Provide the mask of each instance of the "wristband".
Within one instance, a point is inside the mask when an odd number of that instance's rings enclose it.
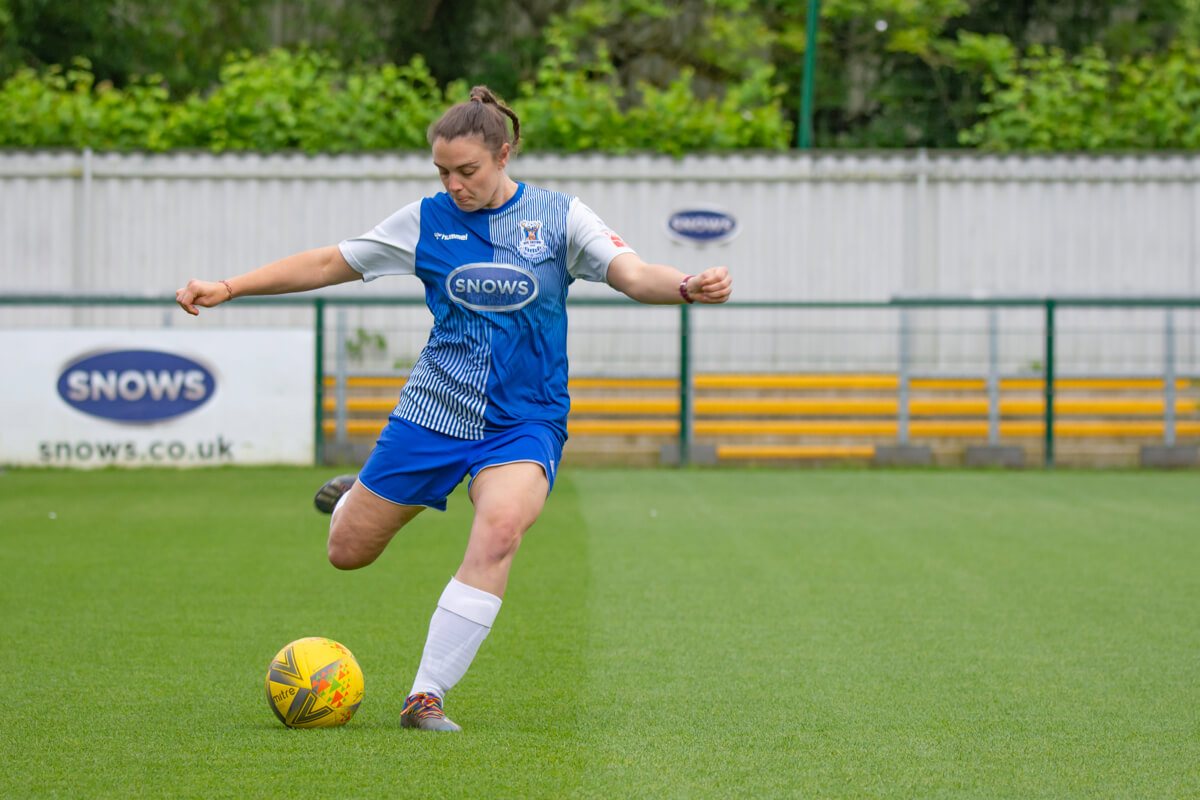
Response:
[[[679,292],[685,303],[691,304],[695,301],[690,297],[687,286],[688,282],[695,276],[689,275],[679,284]]]
[[[233,299],[234,295],[232,288],[228,281],[224,279],[220,279],[219,283],[223,284],[227,290],[228,294],[227,301]]]

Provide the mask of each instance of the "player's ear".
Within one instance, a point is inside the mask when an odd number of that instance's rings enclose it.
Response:
[[[501,169],[505,168],[511,154],[512,149],[509,143],[506,142],[501,145],[496,157],[497,166]]]

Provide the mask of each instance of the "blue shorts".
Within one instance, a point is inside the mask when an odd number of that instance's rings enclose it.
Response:
[[[487,434],[481,440],[467,440],[446,435],[394,416],[389,419],[358,477],[363,486],[378,496],[397,504],[423,506],[445,511],[447,498],[466,476],[474,477],[486,467],[518,462],[533,462],[541,465],[552,489],[564,442],[560,433],[550,425],[538,422],[528,422],[500,432]]]

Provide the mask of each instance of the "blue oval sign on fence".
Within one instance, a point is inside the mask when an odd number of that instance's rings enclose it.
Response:
[[[190,359],[166,352],[146,350],[121,350],[88,355],[67,365],[63,370],[57,382],[58,393],[67,404],[87,414],[119,422],[136,423],[158,422],[185,414],[198,408],[210,399],[215,389],[215,377],[206,367]]]
[[[702,244],[717,244],[729,241],[735,237],[741,229],[736,218],[730,213],[714,208],[694,208],[677,211],[669,218],[667,227],[669,235],[680,241]]]
[[[451,299],[465,307],[484,312],[503,312],[517,310],[531,302],[538,295],[538,280],[532,272],[517,266],[493,263],[474,263],[458,267],[446,277],[446,290]]]

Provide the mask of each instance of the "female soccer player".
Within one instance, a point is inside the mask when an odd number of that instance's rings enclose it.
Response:
[[[670,266],[646,263],[577,198],[514,181],[504,171],[520,140],[519,117],[482,85],[430,126],[427,137],[446,192],[408,204],[367,233],[330,246],[296,254],[235,277],[214,282],[193,280],[177,292],[177,302],[189,315],[241,296],[296,292],[388,275],[415,275],[424,283],[427,302],[435,320],[431,335],[361,473],[327,482],[316,499],[332,511],[327,555],[335,567],[352,570],[373,563],[403,526],[426,507],[445,510],[447,497],[467,475],[474,514],[463,561],[438,600],[414,684],[401,716],[402,725],[427,730],[461,730],[442,711],[442,698],[464,675],[499,611],[512,561],[523,536],[539,515],[553,485],[565,440],[568,408],[565,303],[569,284],[576,278],[607,283],[637,301],[653,304],[726,302],[732,282],[724,266],[689,276]]]

